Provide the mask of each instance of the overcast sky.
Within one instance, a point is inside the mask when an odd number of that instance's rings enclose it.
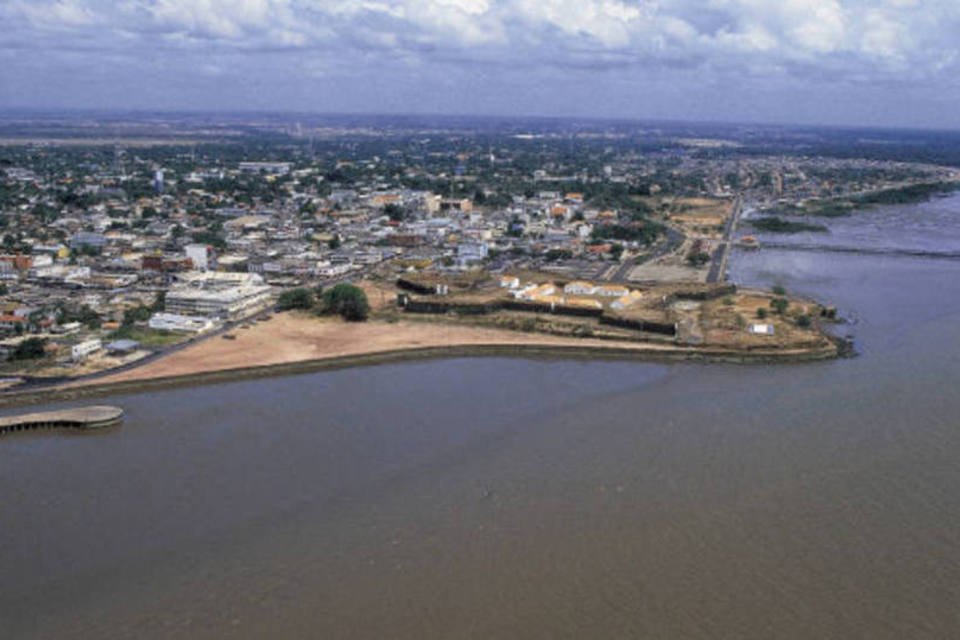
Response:
[[[598,116],[607,117],[914,126],[960,128],[960,0],[0,0],[0,107],[89,108]]]

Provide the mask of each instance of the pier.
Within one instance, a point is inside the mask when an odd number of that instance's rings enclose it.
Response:
[[[107,406],[93,406],[81,408],[57,411],[32,413],[14,416],[0,417],[0,435],[9,433],[29,430],[62,428],[86,431],[100,429],[121,424],[124,414],[123,410],[117,407]]]

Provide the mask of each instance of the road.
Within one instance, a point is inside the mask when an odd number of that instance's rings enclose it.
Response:
[[[647,256],[645,262],[647,262],[658,259],[675,251],[681,246],[685,238],[681,232],[671,227],[666,227],[666,240],[657,245],[651,255]],[[632,260],[626,260],[622,264],[603,268],[598,274],[595,279],[608,281],[621,282],[627,282],[630,272],[639,265]]]
[[[733,236],[736,231],[742,211],[743,206],[742,196],[738,195],[734,200],[733,209],[730,217],[727,222],[723,237],[718,247],[713,256],[710,269],[706,278],[707,283],[715,283],[722,282],[726,277],[726,269],[730,251],[733,245]]]

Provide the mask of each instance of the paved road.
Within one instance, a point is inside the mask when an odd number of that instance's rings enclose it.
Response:
[[[737,196],[734,201],[732,214],[727,222],[723,237],[713,257],[706,281],[708,283],[717,283],[726,279],[726,268],[729,255],[733,245],[733,235],[737,228],[742,211],[742,196]]]
[[[655,248],[651,255],[648,256],[644,262],[648,262],[658,259],[671,253],[681,246],[685,238],[681,232],[671,227],[667,227],[665,241],[658,244]],[[597,279],[619,282],[627,282],[630,272],[639,265],[631,260],[627,260],[619,266],[612,270],[609,268],[603,270]]]

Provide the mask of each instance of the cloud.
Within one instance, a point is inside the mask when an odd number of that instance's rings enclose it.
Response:
[[[258,81],[296,84],[297,78],[358,77],[372,82],[404,76],[414,83],[451,74],[493,81],[500,76],[504,86],[523,87],[523,77],[536,84],[548,77],[562,82],[564,71],[581,79],[586,72],[612,73],[633,86],[640,77],[655,81],[684,74],[687,82],[750,81],[869,84],[882,83],[952,85],[960,66],[960,2],[949,0],[0,0],[0,52],[16,66],[0,71],[0,87],[26,76],[16,65],[55,77],[64,64],[83,69],[83,62],[105,74],[108,68],[154,68],[158,77],[209,77],[209,68],[234,69],[238,78],[262,74]]]

